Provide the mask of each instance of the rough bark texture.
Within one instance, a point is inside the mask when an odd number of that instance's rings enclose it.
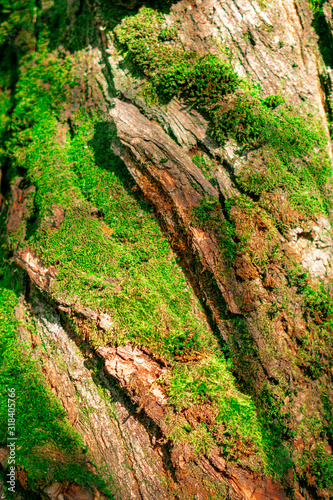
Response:
[[[98,392],[98,386],[87,366],[97,364],[96,356],[88,346],[84,357],[75,343],[75,339],[79,345],[79,339],[70,337],[67,331],[62,327],[60,316],[35,296],[33,306],[34,316],[37,320],[37,330],[40,335],[38,340],[43,343],[45,349],[41,354],[44,360],[43,369],[46,380],[65,408],[72,426],[83,436],[91,455],[91,461],[98,466],[105,464],[112,479],[115,498],[153,498],[164,499],[169,498],[165,485],[158,479],[158,475],[164,472],[163,462],[158,452],[152,448],[147,431],[142,423],[137,420],[135,413],[122,393],[102,371],[100,375],[111,394],[111,402]]]
[[[218,321],[222,314],[218,300],[212,298],[206,283],[214,279],[231,314],[243,315],[248,325],[248,331],[253,338],[260,354],[260,359],[253,363],[251,374],[258,392],[264,388],[267,375],[270,379],[281,380],[281,375],[286,383],[299,386],[296,396],[289,407],[292,425],[296,431],[298,421],[302,418],[299,407],[305,403],[311,414],[318,403],[317,382],[306,379],[300,368],[290,372],[290,360],[285,351],[297,352],[297,346],[292,337],[298,331],[308,329],[301,315],[296,312],[293,326],[285,330],[281,323],[281,316],[275,321],[276,349],[274,357],[269,354],[269,346],[263,337],[258,324],[259,297],[267,304],[279,299],[270,288],[282,285],[284,278],[277,268],[272,267],[272,274],[267,273],[264,280],[260,279],[256,267],[244,257],[237,257],[235,271],[228,268],[226,263],[223,272],[223,257],[219,257],[218,246],[212,235],[200,229],[190,227],[184,238],[184,227],[188,224],[190,209],[197,204],[205,183],[199,184],[197,191],[185,184],[184,177],[192,176],[193,164],[189,164],[188,171],[177,169],[178,158],[174,160],[174,144],[165,136],[164,140],[159,139],[161,133],[156,125],[149,122],[132,106],[115,100],[115,107],[110,113],[117,127],[117,137],[127,149],[121,150],[116,143],[113,147],[115,152],[121,156],[138,184],[156,208],[168,233],[172,235],[175,247],[186,259],[184,263],[192,273],[191,278],[206,299],[223,337],[229,344],[236,333],[228,329],[228,322]],[[310,250],[307,244],[302,245],[301,240],[293,238],[289,244],[281,235],[276,234],[273,238],[282,240],[287,256],[291,248],[301,255],[301,264],[315,275],[328,278],[330,271],[327,265],[326,255],[320,250],[320,244],[313,243],[314,248]],[[259,242],[268,235],[269,229],[263,220],[258,220],[257,235]],[[198,273],[198,268],[194,265],[196,255],[200,256],[202,271]],[[159,169],[161,156],[166,157],[170,160]],[[240,212],[235,212],[236,227],[240,216]],[[325,382],[330,386],[330,375]],[[331,249],[331,244],[322,245]],[[237,282],[236,276],[242,279]],[[231,181],[227,179],[226,186]],[[323,224],[330,224],[324,220]]]
[[[240,198],[239,173],[259,160],[255,148],[235,161],[236,142],[230,139],[222,146],[210,137],[209,119],[176,97],[166,104],[150,102],[143,96],[148,80],[133,69],[111,29],[106,31],[100,2],[68,2],[68,18],[73,22],[63,29],[69,33],[83,9],[89,13],[90,31],[83,49],[85,74],[97,76],[83,104],[90,109],[98,109],[112,132],[109,147],[120,157],[144,199],[152,206],[162,228],[179,259],[186,275],[207,316],[207,329],[212,328],[222,345],[233,352],[233,372],[238,386],[258,402],[265,389],[283,388],[283,415],[288,434],[285,439],[293,449],[293,463],[298,464],[305,448],[313,451],[317,437],[313,422],[324,420],[321,403],[324,389],[332,396],[333,386],[330,347],[320,348],[303,360],[308,333],[328,320],[306,305],[296,286],[290,286],[290,270],[296,262],[310,277],[314,285],[321,283],[330,289],[333,276],[333,241],[330,215],[321,215],[300,221],[283,236],[261,208],[249,218],[241,206],[234,205],[228,213],[224,206],[226,200]],[[15,316],[22,321],[24,309],[34,319],[37,335],[22,330],[20,341],[27,341],[33,358],[38,360],[48,386],[61,403],[71,425],[82,437],[88,449],[87,465],[94,471],[104,467],[102,475],[115,499],[169,500],[178,499],[296,500],[332,499],[332,488],[319,486],[311,471],[304,472],[296,464],[277,479],[257,468],[226,458],[215,444],[196,454],[190,446],[171,441],[171,433],[180,418],[196,430],[203,422],[209,429],[215,426],[214,406],[202,401],[199,410],[193,405],[180,411],[169,401],[168,391],[172,364],[155,356],[149,348],[116,340],[95,348],[89,341],[89,332],[93,327],[101,338],[113,328],[114,320],[107,311],[82,306],[79,299],[69,300],[54,290],[58,274],[57,264],[48,266],[27,244],[27,219],[31,218],[35,187],[17,175],[9,188],[2,182],[0,169],[0,214],[6,212],[6,242],[12,267],[22,269],[20,305]],[[304,104],[307,110],[316,109],[329,138],[329,116],[332,111],[332,72],[321,55],[321,45],[312,27],[312,12],[304,1],[281,0],[265,5],[247,0],[181,0],[168,9],[165,19],[169,26],[181,19],[177,42],[188,51],[225,57],[226,53],[239,74],[261,85],[264,97],[279,92],[296,105]],[[203,228],[195,218],[195,208],[208,199],[221,204],[218,224],[233,224],[239,242],[251,225],[252,232],[245,249],[230,264],[221,245],[217,227]],[[87,500],[104,498],[100,491],[86,492],[76,482],[51,483],[37,494],[55,500]],[[66,209],[54,203],[42,222],[49,231],[59,231],[66,217]],[[75,102],[61,112],[64,137],[76,130],[70,119],[82,104],[82,96],[74,90]],[[207,178],[191,158],[198,151],[203,152],[214,165],[214,178]],[[250,257],[259,248],[272,256],[264,269]],[[283,222],[292,215],[286,213],[284,199],[277,196],[275,209]],[[332,30],[332,6],[326,1],[323,11],[328,29]],[[323,368],[319,376],[311,375],[310,365],[319,357]],[[133,11],[144,2],[117,2]],[[0,463],[7,469],[5,446],[0,449]],[[281,248],[281,261],[274,260],[275,246]],[[266,316],[271,320],[268,335],[263,326]],[[247,351],[241,347],[250,338],[252,348]],[[331,442],[325,447],[325,453],[332,455]],[[24,491],[25,481],[23,471],[19,480]],[[0,500],[3,494],[0,479]]]

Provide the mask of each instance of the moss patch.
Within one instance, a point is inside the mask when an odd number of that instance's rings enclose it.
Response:
[[[201,406],[207,403],[213,404],[214,412],[214,424],[210,429],[212,443],[214,437],[217,442],[221,441],[221,451],[224,455],[230,452],[236,441],[240,439],[247,442],[248,452],[251,446],[262,452],[262,430],[258,421],[254,404],[250,397],[243,394],[236,388],[235,382],[228,366],[223,358],[211,357],[195,364],[181,365],[175,369],[169,392],[172,401],[175,405],[177,410],[185,409],[197,404]]]
[[[0,444],[7,445],[8,429],[7,401],[9,388],[15,388],[16,397],[15,434],[17,438],[16,447],[16,465],[24,470],[27,475],[27,488],[37,491],[56,481],[73,481],[89,489],[96,487],[105,493],[109,498],[114,498],[107,491],[105,483],[96,475],[89,470],[86,464],[87,459],[86,455],[87,451],[82,439],[67,421],[66,414],[57,398],[53,395],[44,380],[39,363],[31,355],[31,346],[23,344],[19,341],[19,327],[23,327],[33,332],[35,328],[28,316],[21,322],[16,319],[14,311],[18,303],[17,295],[20,289],[17,279],[18,273],[11,272],[8,262],[2,258],[0,262]]]

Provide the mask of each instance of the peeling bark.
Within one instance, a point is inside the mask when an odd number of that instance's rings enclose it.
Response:
[[[64,407],[72,426],[80,433],[88,447],[91,462],[98,467],[107,467],[107,471],[103,472],[108,479],[112,491],[116,499],[155,499],[166,500],[172,497],[162,477],[170,476],[163,463],[159,448],[153,447],[148,429],[138,419],[135,411],[122,392],[106,374],[100,373],[101,378],[99,382],[92,376],[91,369],[97,362],[96,356],[90,347],[86,344],[86,351],[82,353],[74,341],[80,345],[80,339],[71,337],[70,333],[63,327],[59,314],[51,309],[49,305],[41,300],[33,291],[32,304],[34,316],[37,322],[39,355],[42,359],[45,379]],[[105,399],[98,390],[101,386],[105,388],[106,392],[110,391],[110,397]]]
[[[207,286],[207,277],[198,271],[198,265],[194,266],[196,255],[200,255],[201,269],[209,272],[210,279],[214,278],[231,315],[242,315],[247,323],[248,330],[257,347],[259,357],[252,368],[251,376],[255,382],[256,390],[260,391],[265,385],[267,380],[284,380],[293,387],[297,383],[298,393],[289,407],[292,428],[296,429],[295,423],[301,418],[301,407],[307,400],[310,414],[321,406],[316,391],[316,382],[307,379],[299,368],[294,366],[292,377],[286,349],[296,355],[297,347],[293,341],[291,332],[283,333],[276,321],[276,330],[271,332],[272,338],[276,336],[276,352],[273,359],[270,354],[258,324],[259,297],[267,303],[275,303],[274,295],[266,288],[276,284],[284,277],[274,269],[268,271],[263,281],[259,277],[256,267],[245,257],[236,257],[236,271],[225,264],[213,234],[194,227],[191,223],[191,209],[203,198],[203,192],[212,197],[212,187],[200,182],[195,186],[193,182],[189,186],[185,179],[193,177],[193,164],[182,162],[181,167],[175,153],[178,147],[153,123],[146,119],[131,105],[115,100],[115,106],[110,113],[117,128],[117,139],[112,143],[112,148],[123,160],[144,194],[154,206],[176,250],[182,255],[197,289],[202,290],[202,296],[207,298],[207,303],[226,343],[231,342],[235,334],[227,322],[220,321],[221,310]],[[233,489],[246,498],[278,498],[282,491],[276,486],[263,486],[263,490],[246,486],[244,471],[240,473],[241,481],[237,476],[229,478]],[[253,245],[261,245],[269,230],[263,220],[258,219],[258,231],[253,237]],[[236,208],[230,214],[238,228],[242,227],[242,216]],[[231,182],[227,174],[220,178],[220,183],[225,182],[221,190],[230,190]],[[289,244],[275,231],[275,238],[285,243],[285,251],[288,256],[294,243]],[[301,314],[297,314],[298,328],[307,329]],[[159,163],[161,156],[168,158],[168,162],[161,168]],[[323,257],[326,276],[329,268],[324,256],[318,256],[319,261]],[[303,253],[304,267],[311,258],[306,258],[307,253]],[[313,266],[310,270],[316,277],[316,270]],[[313,250],[306,251],[318,252],[316,243]],[[329,374],[326,384],[331,384]],[[260,483],[264,485],[266,481],[261,478]],[[206,471],[213,479],[213,474]]]
[[[179,231],[188,226],[190,219],[191,210],[206,196],[218,198],[218,192],[205,178],[200,170],[169,137],[140,113],[134,106],[115,100],[115,106],[110,113],[117,128],[117,138],[112,145],[113,151],[121,157],[143,192],[156,208],[171,237],[179,239]],[[218,253],[216,241],[206,232],[198,228],[188,227],[188,234],[192,248],[192,255],[198,253],[202,261],[203,267],[211,270],[217,266]],[[239,313],[239,308],[233,296],[231,281],[219,275],[214,275],[230,311],[235,314]],[[160,163],[163,157],[168,159],[168,163]],[[119,141],[126,147],[119,147]]]
[[[68,312],[72,309],[75,312],[96,323],[97,326],[107,331],[112,327],[113,321],[109,314],[95,311],[87,307],[84,307],[79,304],[66,301],[63,297],[57,297],[52,292],[52,284],[56,277],[56,266],[45,267],[42,262],[37,256],[33,254],[29,248],[22,249],[20,248],[14,255],[14,259],[17,265],[26,270],[31,280],[44,291],[58,302],[60,307]]]

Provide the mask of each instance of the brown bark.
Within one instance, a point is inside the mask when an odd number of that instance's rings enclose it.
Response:
[[[207,120],[175,99],[165,106],[147,104],[142,96],[144,78],[134,77],[111,39],[104,36],[102,29],[99,33],[99,48],[111,71],[104,80],[96,53],[89,48],[93,67],[104,93],[103,114],[109,106],[108,83],[119,97],[112,100],[109,118],[115,133],[111,148],[121,158],[143,194],[153,207],[175,251],[179,254],[194,289],[221,338],[228,346],[241,343],[234,319],[242,319],[253,342],[253,352],[248,355],[236,351],[234,372],[239,382],[245,385],[251,379],[255,397],[267,386],[287,386],[290,396],[284,400],[296,456],[308,445],[298,431],[303,417],[320,418],[320,397],[322,386],[332,388],[332,376],[328,362],[331,352],[322,352],[323,365],[327,368],[319,383],[307,375],[306,369],[295,358],[313,318],[304,319],[304,308],[295,290],[289,290],[288,299],[295,312],[293,318],[284,311],[278,289],[289,286],[285,270],[272,260],[262,274],[246,253],[237,256],[231,266],[221,250],[216,231],[202,229],[195,221],[193,210],[205,198],[220,200],[239,196],[240,192],[225,166],[233,163],[235,144],[230,140],[223,149],[209,137]],[[214,447],[209,453],[193,456],[192,449],[169,442],[170,425],[166,416],[170,408],[164,382],[168,378],[169,368],[140,346],[103,346],[95,351],[73,333],[68,317],[75,323],[82,335],[89,321],[106,332],[112,325],[112,317],[105,311],[95,311],[65,300],[53,292],[52,286],[57,275],[56,267],[48,267],[28,248],[18,248],[14,246],[14,262],[26,271],[31,283],[28,307],[35,318],[40,338],[31,339],[42,361],[45,379],[66,410],[70,423],[84,438],[93,461],[98,465],[105,464],[112,477],[111,488],[116,499],[168,500],[172,498],[206,500],[216,495],[215,486],[224,485],[234,500],[285,500],[295,494],[297,499],[328,498],[329,493],[312,489],[311,476],[306,485],[287,477],[283,488],[279,482],[229,462]],[[255,1],[239,0],[226,3],[219,0],[176,1],[167,18],[170,23],[181,16],[180,41],[187,50],[221,55],[221,48],[214,38],[217,31],[232,54],[232,60],[240,73],[261,84],[265,96],[280,90],[294,102],[317,106],[325,127],[330,85],[330,71],[323,65],[311,23],[311,13],[303,1],[280,0],[262,10]],[[327,283],[332,276],[332,242],[330,222],[324,217],[297,227],[285,239],[257,213],[251,223],[255,229],[248,246],[253,250],[264,246],[269,253],[276,242],[280,244],[286,261],[300,263],[315,280]],[[7,231],[10,237],[25,228],[22,223],[29,213],[29,198],[34,188],[25,185],[20,177],[12,187],[12,197],[7,219]],[[92,496],[73,485],[62,485],[54,483],[44,491],[51,499],[89,500]],[[214,187],[191,159],[191,154],[199,146],[216,164]],[[211,408],[203,406],[198,413],[194,407],[184,412],[184,418],[195,427],[200,421],[212,425],[215,418]],[[101,358],[105,365],[99,376],[109,395],[108,401],[101,397],[91,369]],[[246,215],[237,206],[229,214],[240,237],[246,229]],[[269,343],[260,328],[261,314],[270,308],[274,317]],[[46,221],[53,230],[61,226],[64,216],[62,208],[54,205],[53,215]],[[278,198],[282,222],[293,216]],[[306,421],[303,430],[310,440],[310,449],[316,438]],[[324,12],[328,25],[332,22],[329,6],[325,3]],[[118,2],[131,10],[143,2]],[[256,161],[255,152],[246,159],[249,164]],[[48,297],[41,299],[34,285]],[[75,15],[80,9],[69,2]],[[0,193],[0,212],[4,203]]]
[[[290,372],[291,357],[297,353],[297,346],[294,340],[295,328],[306,330],[307,326],[302,317],[301,309],[294,294],[290,299],[295,301],[296,315],[297,319],[294,324],[288,323],[288,330],[281,322],[281,317],[276,318],[275,329],[270,332],[270,342],[275,343],[275,353],[273,358],[269,353],[269,345],[262,335],[259,320],[260,306],[258,300],[273,304],[278,300],[274,292],[269,289],[283,283],[286,279],[278,268],[273,265],[262,281],[257,270],[247,257],[237,257],[235,265],[237,269],[230,268],[220,252],[213,232],[208,233],[196,227],[191,217],[191,209],[198,204],[205,194],[209,196],[217,196],[208,184],[199,180],[199,174],[194,175],[195,168],[192,162],[179,161],[182,155],[178,148],[158,127],[143,116],[131,105],[115,100],[115,105],[110,114],[117,128],[117,136],[112,145],[113,149],[122,158],[143,192],[154,206],[166,231],[170,236],[175,249],[182,256],[196,290],[200,290],[200,295],[205,298],[207,303],[224,339],[230,344],[235,336],[235,331],[227,328],[230,324],[220,320],[222,312],[218,304],[219,300],[207,285],[214,278],[231,316],[236,314],[243,316],[257,349],[258,355],[247,374],[253,381],[258,395],[270,379],[298,387],[297,395],[287,407],[290,414],[290,427],[296,431],[295,442],[298,438],[296,422],[301,418],[301,406],[307,401],[309,417],[315,413],[320,414],[320,405],[317,383],[308,378],[297,365]],[[257,215],[255,232],[250,243],[255,249],[262,246],[270,233],[270,242],[278,241],[282,243],[287,258],[292,258],[292,246]],[[236,208],[230,213],[241,235],[244,221],[242,212]],[[226,187],[222,186],[222,191],[230,186],[230,180],[225,173]],[[168,162],[161,167],[160,157],[168,158]],[[237,375],[246,377],[241,364]],[[241,492],[242,498],[247,498],[246,488]],[[237,492],[237,487],[230,478],[230,483]],[[324,382],[330,386],[330,375]],[[198,254],[200,258],[200,264],[195,260]],[[253,495],[262,494],[257,490]],[[316,269],[310,269],[316,275]],[[261,479],[261,485],[266,483]],[[192,182],[188,183],[190,177]]]
[[[157,445],[149,451],[149,457],[156,456],[152,463],[158,462],[163,475],[169,477],[170,487],[166,489],[159,484],[156,475],[157,470],[151,469],[143,464],[141,458],[138,464],[137,450],[130,459],[121,456],[124,450],[124,429],[116,432],[115,424],[120,426],[120,422],[115,423],[108,415],[106,404],[97,393],[89,371],[84,365],[84,358],[76,349],[74,341],[81,342],[78,338],[71,338],[70,332],[62,327],[60,317],[45,303],[41,301],[32,288],[30,302],[41,340],[34,338],[37,348],[42,340],[43,348],[39,354],[43,360],[43,373],[51,389],[59,398],[67,413],[71,425],[80,432],[89,448],[93,462],[99,466],[106,462],[115,484],[113,490],[116,498],[171,498],[172,491],[176,491],[180,498],[186,500],[192,493],[199,499],[208,500],[211,494],[209,486],[203,486],[200,479],[206,478],[221,484],[228,484],[231,489],[233,498],[240,499],[268,500],[269,498],[283,500],[287,499],[281,486],[262,476],[228,464],[219,454],[217,450],[210,451],[208,458],[201,456],[194,458],[189,450],[169,444],[172,468],[169,472],[166,463],[160,462],[160,456],[164,453]],[[172,428],[166,419],[168,400],[164,387],[158,381],[168,374],[167,368],[157,362],[147,353],[130,345],[118,348],[102,347],[95,352],[105,360],[105,373],[99,374],[115,399],[116,410],[127,414],[126,423],[129,418],[129,409],[125,409],[120,404],[126,400],[112,384],[108,376],[118,380],[119,384],[131,397],[132,402],[138,405],[137,413],[143,410],[145,415],[157,426],[150,439],[157,440],[160,434],[167,437]],[[44,278],[50,274],[37,258],[27,252],[21,255],[21,261],[16,256],[16,261],[24,266],[30,277],[40,288],[51,296],[61,311],[62,306],[50,292],[50,281]],[[131,448],[135,450],[140,443],[146,443],[148,436],[134,427],[140,424],[133,418],[127,425],[133,424],[130,428]],[[68,487],[57,483],[49,486],[45,491],[51,499],[58,497]],[[126,470],[129,459],[139,475],[132,486]],[[93,360],[96,355],[87,344],[85,353],[86,359]],[[192,416],[195,422],[201,421],[203,413],[201,410]],[[148,488],[141,481],[148,476],[152,480]],[[84,417],[84,409],[89,410],[89,423]],[[68,374],[62,371],[63,363],[67,364]],[[81,494],[78,490],[75,500],[81,500]],[[194,463],[200,467],[199,471],[193,469]],[[22,341],[27,340],[23,330]],[[20,308],[16,316],[21,317]],[[87,319],[94,321],[90,314]],[[151,495],[156,487],[155,496]]]

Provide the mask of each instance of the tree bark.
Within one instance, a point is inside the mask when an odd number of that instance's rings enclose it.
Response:
[[[280,405],[274,417],[278,426],[281,419],[286,430],[281,447],[291,449],[291,467],[275,478],[260,465],[223,456],[216,442],[207,450],[194,453],[191,447],[171,439],[173,428],[180,420],[196,430],[203,422],[209,430],[216,424],[212,408],[203,398],[198,413],[195,405],[179,410],[170,400],[168,389],[172,373],[172,363],[154,354],[152,349],[116,338],[96,348],[89,335],[94,328],[101,337],[112,329],[115,320],[110,312],[82,305],[76,297],[71,300],[56,289],[60,263],[49,265],[29,247],[26,222],[32,217],[32,198],[40,192],[24,176],[11,178],[8,161],[0,171],[0,212],[6,223],[1,235],[12,271],[20,274],[20,297],[15,313],[20,322],[27,314],[35,322],[37,335],[22,327],[19,340],[27,343],[26,352],[38,362],[48,386],[61,403],[71,426],[82,438],[89,451],[86,464],[94,472],[104,467],[103,478],[116,499],[170,500],[174,498],[203,500],[217,498],[241,500],[330,499],[333,494],[333,476],[323,484],[303,462],[314,457],[316,442],[320,440],[328,461],[332,459],[332,437],[315,430],[317,421],[330,425],[322,403],[325,397],[332,401],[332,344],[318,338],[318,346],[308,341],[318,324],[323,330],[330,319],[312,308],[292,280],[292,272],[296,265],[308,274],[311,287],[322,286],[330,294],[333,271],[333,244],[330,212],[306,218],[282,235],[285,213],[283,195],[275,200],[281,219],[276,223],[254,194],[250,198],[256,208],[250,218],[242,206],[235,203],[228,212],[226,201],[244,196],[237,171],[261,163],[259,149],[251,148],[235,167],[236,142],[229,137],[222,145],[212,138],[209,119],[179,97],[165,103],[147,100],[144,94],[149,79],[130,62],[118,39],[114,28],[119,21],[105,17],[105,2],[67,2],[67,24],[62,26],[63,46],[55,50],[56,57],[76,56],[79,61],[76,69],[91,82],[90,90],[71,90],[70,105],[62,110],[59,120],[66,134],[74,136],[77,125],[73,117],[79,109],[97,109],[102,122],[110,128],[110,148],[123,162],[142,198],[152,207],[162,229],[179,261],[193,293],[200,301],[208,330],[213,331],[222,350],[229,352],[237,388],[251,397],[264,416]],[[329,131],[332,114],[332,71],[321,51],[330,42],[318,38],[312,27],[314,14],[304,1],[280,0],[266,5],[248,0],[181,0],[169,6],[163,18],[167,27],[179,24],[177,43],[186,51],[214,55],[225,60],[225,53],[238,74],[261,86],[262,98],[278,93],[308,112],[315,109],[327,138],[327,150],[332,159]],[[91,492],[66,479],[34,488],[35,493],[53,500],[103,498],[98,488]],[[234,242],[240,242],[249,226],[252,232],[245,249],[230,263],[220,242],[223,224],[232,224]],[[220,205],[218,226],[202,227],[194,212],[206,199]],[[58,231],[66,219],[66,208],[54,206],[45,219],[51,231]],[[213,176],[207,177],[192,159],[199,150],[213,165]],[[82,26],[80,50],[74,50],[71,38],[84,12],[89,22]],[[332,7],[327,1],[322,8],[328,34],[332,37]],[[251,256],[261,248],[270,256],[264,266]],[[118,2],[135,17],[139,2]],[[1,463],[4,470],[8,467],[5,443],[1,443]],[[18,477],[23,490],[17,497],[24,498],[26,470]],[[320,358],[320,371],[314,375],[310,366]],[[45,16],[50,15],[46,2],[42,2]],[[267,393],[268,404],[264,407],[262,394]],[[277,247],[281,250],[278,259],[273,252]],[[185,360],[190,369],[194,359]]]

